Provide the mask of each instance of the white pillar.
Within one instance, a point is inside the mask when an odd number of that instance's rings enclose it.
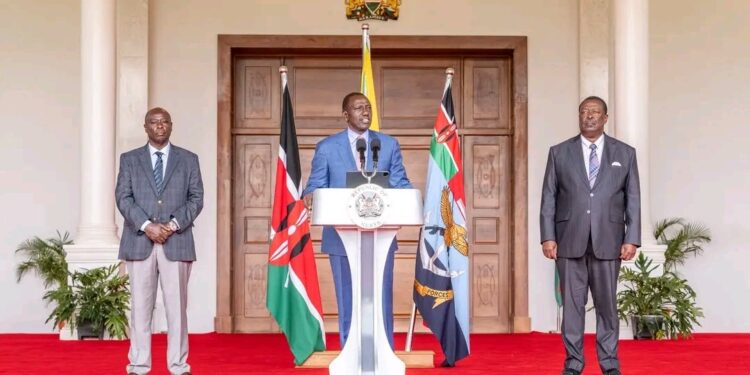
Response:
[[[663,266],[665,246],[658,245],[653,237],[653,228],[650,207],[649,109],[649,70],[648,0],[614,0],[615,87],[616,133],[618,138],[636,148],[639,172],[641,193],[641,220],[642,246],[639,251],[652,259],[655,263]],[[632,332],[629,327],[624,329],[621,325],[621,338],[632,338]],[[633,261],[622,264],[627,267],[632,266]]]
[[[579,102],[585,98],[594,95],[600,97],[610,104],[610,60],[612,39],[610,30],[611,23],[610,0],[579,0]],[[612,133],[609,122],[605,126],[606,133]]]
[[[116,65],[115,0],[81,0],[81,91],[82,113],[81,136],[81,204],[80,223],[74,245],[66,246],[68,264],[71,271],[78,269],[110,265],[117,262],[118,240],[114,218],[115,152],[115,98],[116,92],[115,75]]]

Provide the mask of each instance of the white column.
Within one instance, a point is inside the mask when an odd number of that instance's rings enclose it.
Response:
[[[599,96],[610,104],[610,66],[611,44],[612,40],[610,30],[610,0],[579,0],[579,94],[580,100],[592,95]],[[605,127],[605,131],[612,133],[609,122]]]
[[[116,65],[115,56],[116,45],[115,40],[115,0],[81,0],[81,91],[82,113],[81,138],[81,204],[80,223],[74,245],[65,247],[70,270],[108,265],[117,262],[118,241],[114,219],[115,154],[115,97],[116,93],[115,76]]]
[[[655,264],[663,265],[665,246],[658,245],[652,235],[653,229],[650,207],[650,192],[649,123],[649,73],[648,0],[614,0],[615,89],[616,129],[618,138],[636,148],[640,180],[641,196],[641,220],[642,246],[639,251],[652,259]],[[621,338],[632,338],[632,332],[629,327],[624,329],[621,325]],[[623,266],[632,266],[632,262],[625,262]]]

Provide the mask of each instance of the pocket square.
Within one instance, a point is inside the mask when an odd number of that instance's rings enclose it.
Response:
[[[621,167],[621,166],[620,162],[616,161],[611,164],[612,166]]]

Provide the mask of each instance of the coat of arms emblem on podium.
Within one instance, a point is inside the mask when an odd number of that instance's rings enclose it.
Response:
[[[378,185],[372,184],[363,184],[354,189],[350,197],[348,206],[349,214],[352,219],[359,227],[367,229],[373,229],[383,225],[383,214],[388,206],[387,197],[384,189]]]

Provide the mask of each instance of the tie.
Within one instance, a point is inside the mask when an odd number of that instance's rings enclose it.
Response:
[[[589,157],[589,174],[588,178],[589,178],[590,187],[593,188],[595,182],[598,175],[599,167],[599,160],[597,156],[597,151],[596,153],[597,148],[596,144],[592,144],[589,146],[591,150]]]
[[[157,158],[154,169],[153,173],[158,195],[160,195],[163,192],[163,162],[162,157],[163,153],[158,151],[154,154],[156,154]]]

